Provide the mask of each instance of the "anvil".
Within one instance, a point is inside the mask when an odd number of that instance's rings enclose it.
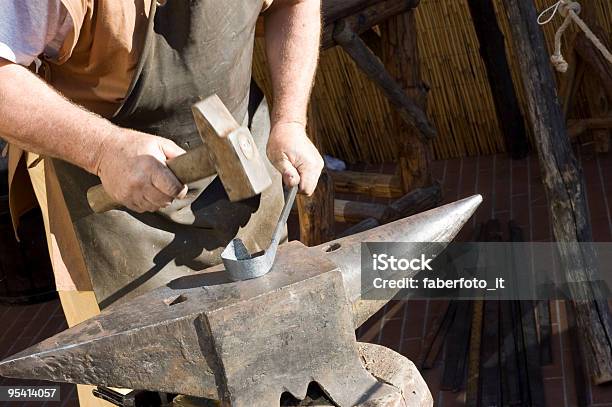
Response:
[[[456,202],[357,234],[314,247],[307,247],[296,241],[280,245],[276,263],[269,273],[257,279],[235,282],[230,281],[222,265],[178,279],[128,302],[111,306],[96,316],[0,362],[0,374],[4,376],[159,391],[216,399],[232,406],[277,406],[281,395],[286,390],[300,400],[304,397],[309,383],[316,382],[335,403],[341,406],[359,405],[372,398],[399,391],[378,381],[364,369],[359,358],[354,330],[384,305],[389,299],[376,301],[361,299],[361,242],[414,242],[415,255],[436,256],[444,245],[430,243],[450,242],[475,211],[482,199],[479,194]]]

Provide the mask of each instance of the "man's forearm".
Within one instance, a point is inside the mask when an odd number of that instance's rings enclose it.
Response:
[[[320,0],[275,0],[265,16],[265,31],[266,49],[273,88],[273,99],[272,124],[287,122],[294,122],[306,124],[307,107],[317,65],[319,49],[321,24],[320,8]]]
[[[105,142],[112,137],[116,127],[108,121],[75,105],[60,95],[27,69],[0,59],[0,135],[8,141],[28,151],[62,159],[81,167],[90,172],[95,173],[100,150]]]

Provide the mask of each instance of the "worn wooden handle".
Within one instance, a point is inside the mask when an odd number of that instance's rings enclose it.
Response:
[[[168,167],[182,184],[189,184],[216,173],[215,166],[211,163],[206,146],[202,145],[184,154],[167,161],[166,163]],[[103,213],[107,211],[120,208],[122,206],[112,199],[101,184],[90,188],[87,192],[87,199],[90,207],[96,213]]]
[[[101,213],[115,209],[116,209],[122,206],[114,201],[107,193],[101,184],[90,188],[87,192],[87,198],[90,208],[96,213]]]

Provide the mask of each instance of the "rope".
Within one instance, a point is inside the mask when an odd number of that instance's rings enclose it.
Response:
[[[550,58],[551,62],[557,71],[562,72],[566,72],[568,68],[568,63],[564,58],[561,51],[561,42],[562,36],[573,20],[577,24],[587,37],[603,55],[608,62],[612,65],[612,54],[596,36],[578,15],[582,9],[579,3],[569,0],[559,0],[558,2],[541,12],[537,19],[538,25],[544,25],[552,21],[557,12],[566,19],[563,22],[556,32],[554,40],[554,51]],[[549,13],[548,19],[542,19]]]

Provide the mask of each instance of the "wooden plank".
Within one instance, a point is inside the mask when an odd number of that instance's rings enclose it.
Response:
[[[300,232],[300,241],[307,246],[315,246],[328,241],[334,237],[335,214],[333,205],[334,201],[334,192],[333,183],[328,173],[324,170],[320,177],[315,191],[312,196],[299,195],[296,202],[299,216]]]
[[[425,354],[421,367],[423,369],[432,369],[439,355],[445,341],[446,336],[455,316],[457,308],[457,301],[450,301],[446,311],[438,327],[431,332],[436,332],[431,341],[427,341],[430,345]]]
[[[404,195],[399,176],[396,174],[385,174],[365,172],[347,171],[329,171],[334,183],[334,188],[336,193],[346,193],[364,195],[372,197],[391,198],[399,198]]]
[[[546,405],[545,400],[543,383],[540,366],[540,356],[535,317],[535,309],[533,301],[519,301],[522,319],[523,341],[525,349],[525,353],[529,385],[530,405],[534,407],[543,407]]]
[[[545,407],[545,402],[544,387],[540,363],[540,355],[535,314],[535,306],[534,301],[528,300],[517,301],[520,320],[520,328],[522,335],[518,342],[520,347],[522,341],[524,364],[528,381],[527,385],[529,401],[529,405],[535,407]],[[527,255],[520,246],[513,246],[513,269],[518,270],[528,270]],[[524,242],[522,230],[512,223],[510,225],[510,240],[513,242]]]
[[[443,375],[441,385],[441,390],[449,390],[456,391],[460,390],[463,385],[465,376],[465,369],[470,337],[470,328],[472,317],[472,301],[464,300],[458,300],[456,314],[452,325],[449,330],[446,342],[446,348]]]
[[[468,351],[468,365],[466,389],[466,407],[478,407],[480,368],[480,353],[483,317],[484,301],[482,300],[475,300],[473,303],[473,310],[471,326],[469,350]]]
[[[501,406],[501,395],[502,391],[501,387],[499,349],[499,301],[484,301],[484,310],[481,349],[480,364],[480,405],[492,407],[495,406]]]
[[[500,316],[501,324],[501,349],[502,383],[503,387],[502,398],[503,405],[521,405],[522,400],[521,389],[521,381],[518,360],[517,344],[515,338],[515,305],[516,301],[500,301],[501,312]]]
[[[536,140],[543,181],[550,207],[552,228],[556,241],[571,243],[558,245],[560,261],[569,281],[599,281],[593,249],[587,246],[570,244],[574,242],[589,242],[593,240],[586,204],[584,181],[573,153],[556,93],[556,87],[541,29],[537,24],[537,13],[533,2],[517,0],[503,0],[512,34],[516,60],[518,61],[525,92],[532,132]],[[576,310],[577,322],[588,346],[585,352],[589,355],[592,379],[597,383],[612,381],[612,350],[610,343],[612,336],[612,321],[609,308],[601,289],[593,284],[571,284],[570,291]]]
[[[438,205],[442,199],[442,190],[440,184],[437,183],[433,185],[425,188],[418,188],[413,190],[390,204],[387,208],[381,220],[381,223],[387,223],[431,209]]]
[[[552,363],[552,346],[551,339],[552,333],[550,309],[550,300],[547,299],[548,294],[544,287],[548,286],[552,284],[545,271],[535,271],[535,283],[539,286],[538,296],[536,304],[536,320],[538,333],[540,352],[540,360],[542,365],[548,365]]]
[[[368,218],[361,221],[354,225],[349,227],[339,234],[338,237],[344,237],[363,232],[367,230],[372,229],[381,225],[380,221],[374,218]]]
[[[344,231],[340,236],[346,236],[364,231],[380,225],[387,223],[428,210],[436,206],[441,200],[441,186],[437,184],[427,188],[419,188],[405,195],[392,203],[386,208],[384,213],[380,219],[372,218],[367,218]]]
[[[539,299],[537,302],[537,320],[539,336],[541,363],[543,365],[548,365],[552,363],[551,327],[550,312],[550,300]]]
[[[577,331],[578,329],[575,318],[574,311],[571,306],[565,306],[566,312],[567,325],[569,333],[571,347],[573,351],[571,355],[573,367],[573,373],[576,396],[576,403],[577,407],[588,407],[590,404],[590,384],[588,378],[588,369],[585,365],[584,345],[580,342],[583,338]]]
[[[337,199],[336,198],[334,206],[334,214],[336,221],[340,222],[355,223],[367,218],[381,219],[384,214],[387,207],[386,205],[374,203],[353,201]]]
[[[530,399],[530,392],[529,379],[527,365],[527,360],[523,337],[522,318],[520,305],[520,301],[512,301],[513,330],[515,345],[516,343],[518,380],[520,385],[520,398],[522,403],[528,404]]]
[[[484,300],[478,299],[473,301],[473,307],[470,334],[470,341],[468,351],[468,360],[466,386],[466,407],[477,407],[479,399],[480,369],[480,363],[481,341],[484,306]],[[484,241],[484,231],[485,227],[481,222],[477,226],[475,234],[475,241],[480,242]],[[479,253],[476,253],[476,258],[473,263],[477,264]]]
[[[573,120],[568,120],[568,133],[570,138],[574,138],[580,135],[588,130],[597,129],[612,129],[612,116],[609,117],[593,118]]]
[[[501,406],[502,384],[502,379],[500,370],[501,356],[500,345],[501,341],[500,334],[500,303],[497,299],[498,297],[497,292],[487,292],[487,296],[484,302],[482,336],[480,363],[480,403],[484,406]],[[490,219],[484,226],[483,230],[482,241],[489,242],[498,242],[503,240],[500,222],[496,219]],[[495,264],[493,264],[491,255],[487,254],[485,258],[485,277],[490,279],[495,272]]]

